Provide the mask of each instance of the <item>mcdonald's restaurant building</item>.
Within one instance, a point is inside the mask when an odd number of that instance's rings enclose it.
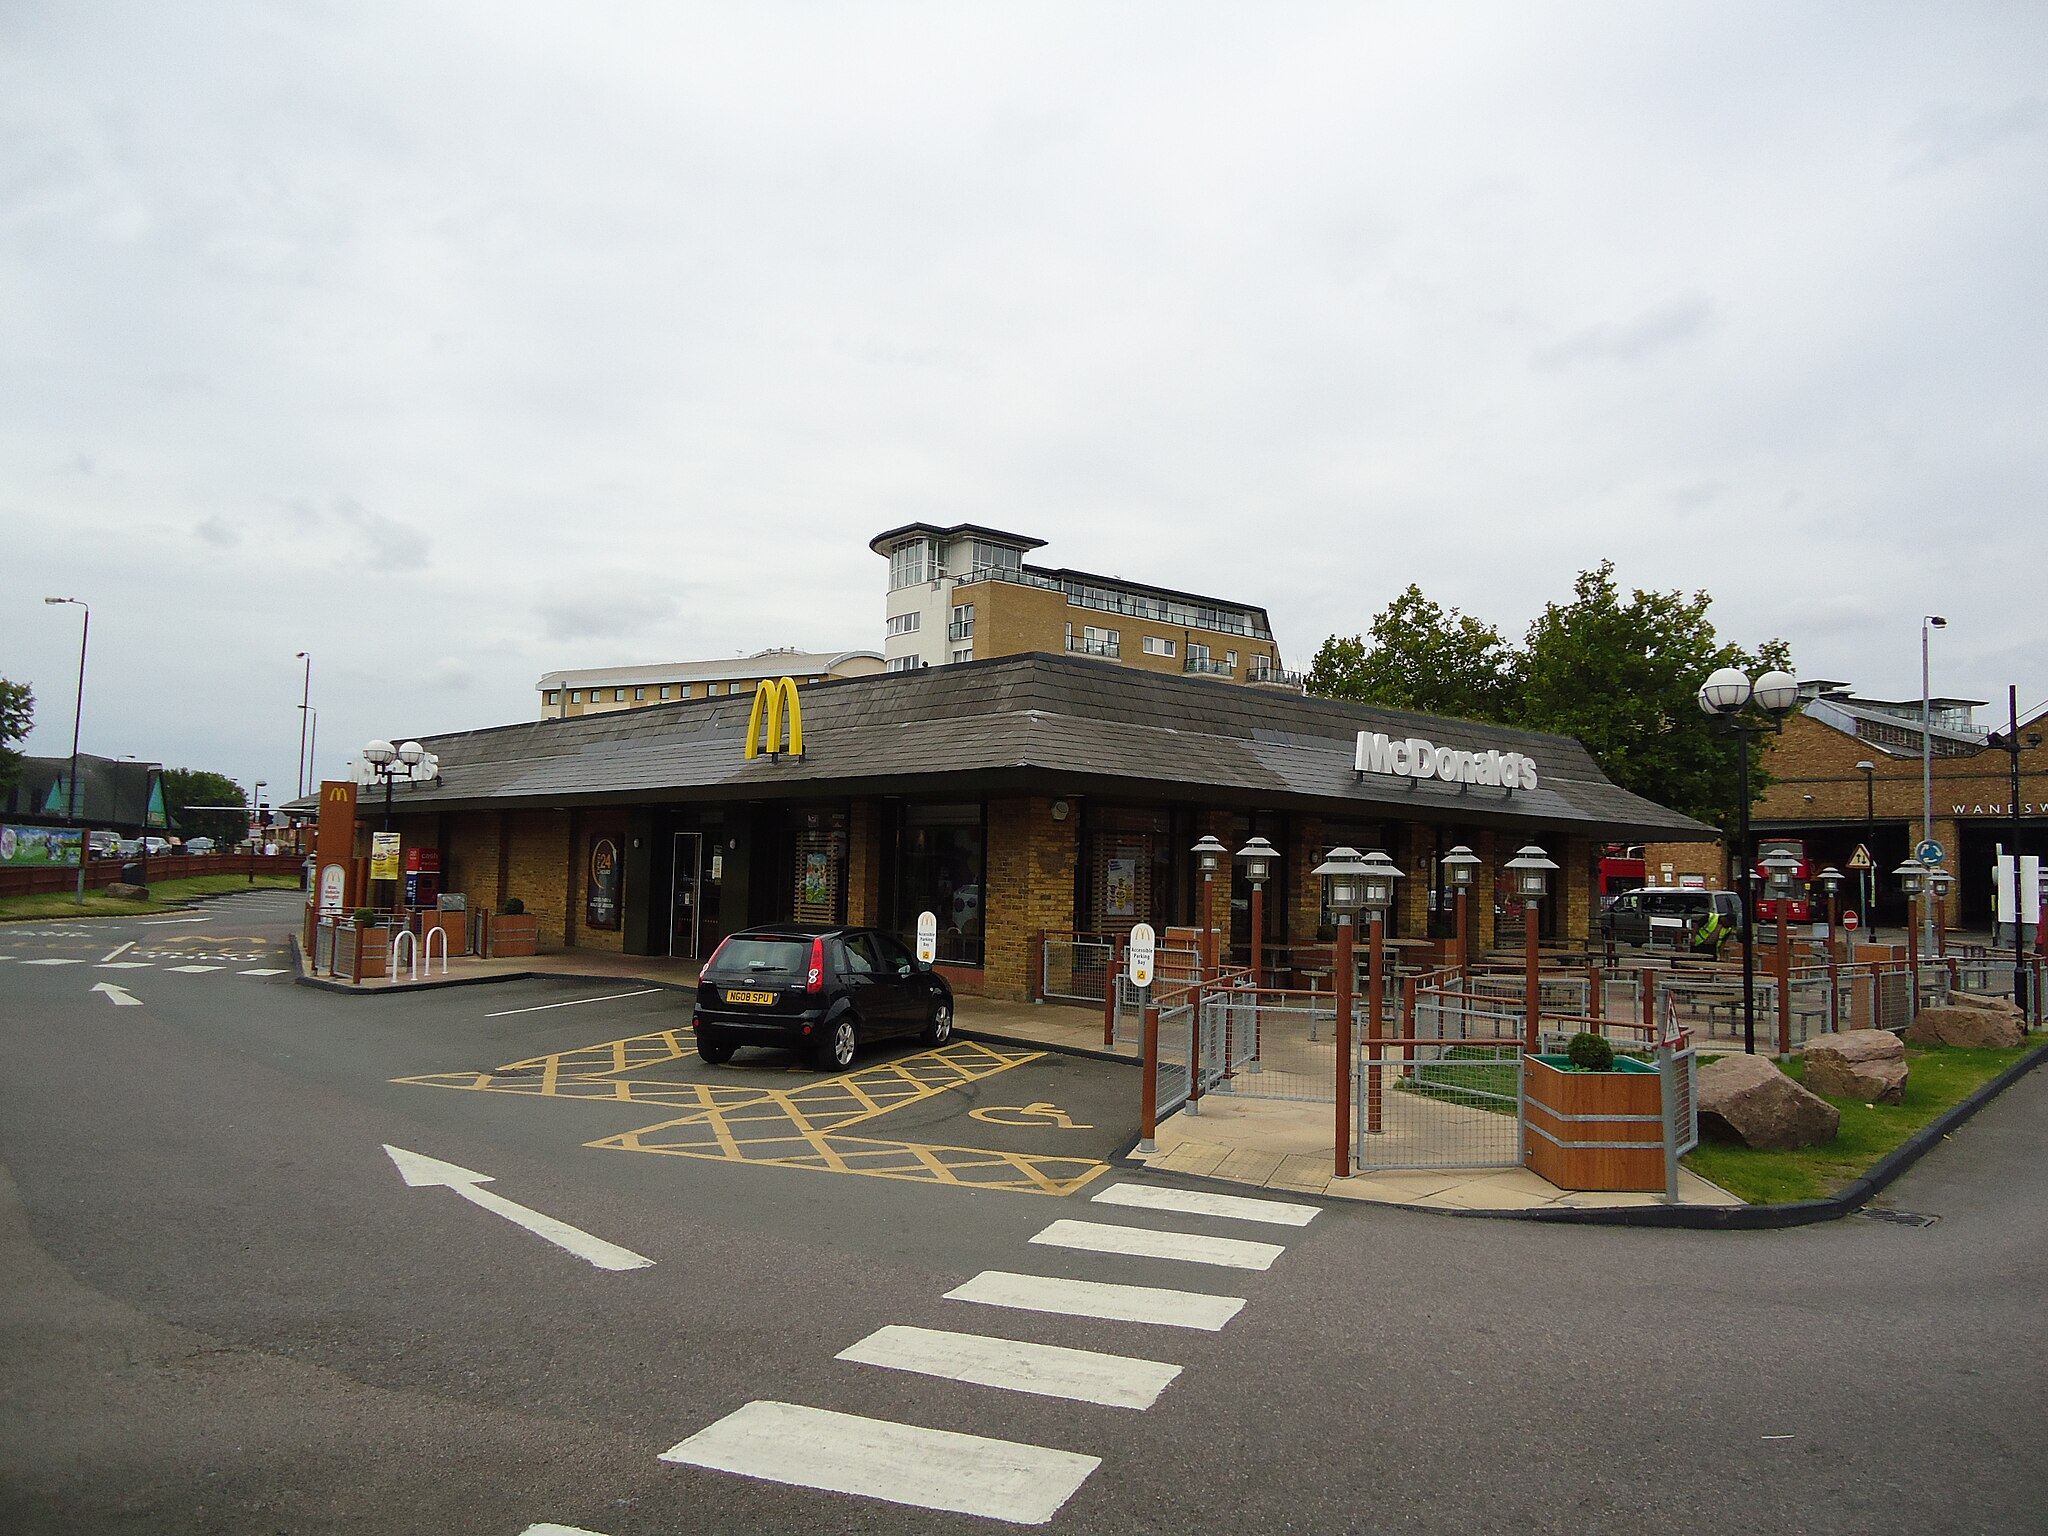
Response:
[[[495,911],[516,896],[539,921],[541,947],[701,959],[730,931],[773,921],[847,922],[912,933],[923,910],[938,915],[941,965],[960,990],[1011,999],[1035,995],[1042,936],[1126,934],[1134,924],[1203,926],[1206,915],[1240,958],[1249,955],[1249,888],[1236,861],[1205,888],[1190,847],[1212,834],[1233,850],[1261,834],[1281,851],[1263,903],[1268,944],[1309,944],[1331,932],[1314,867],[1332,845],[1385,850],[1407,874],[1386,930],[1391,938],[1449,939],[1454,919],[1439,860],[1461,843],[1483,859],[1473,910],[1475,944],[1502,942],[1521,912],[1493,899],[1501,867],[1525,842],[1541,845],[1561,867],[1539,916],[1546,939],[1585,942],[1604,842],[1712,838],[1712,829],[1613,786],[1573,739],[1130,669],[1084,658],[1029,654],[815,684],[770,697],[690,700],[618,714],[535,721],[422,740],[441,765],[437,781],[397,788],[395,824],[409,849],[437,848],[444,889]],[[362,816],[376,820],[381,792],[367,792]]]

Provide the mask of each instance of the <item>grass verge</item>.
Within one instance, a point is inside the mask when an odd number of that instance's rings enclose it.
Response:
[[[1929,1123],[2017,1062],[2048,1046],[2044,1037],[2035,1034],[2023,1047],[2001,1050],[1908,1047],[1909,1078],[1901,1105],[1870,1105],[1854,1099],[1828,1098],[1842,1112],[1838,1135],[1830,1144],[1786,1151],[1766,1151],[1705,1141],[1683,1159],[1685,1166],[1751,1204],[1766,1205],[1825,1198],[1839,1191]],[[1803,1077],[1803,1061],[1795,1058],[1786,1066],[1795,1081]]]
[[[169,911],[196,896],[249,889],[298,889],[297,876],[259,875],[252,880],[243,874],[217,874],[151,882],[148,902],[120,900],[89,890],[81,906],[72,893],[50,893],[0,898],[0,919],[60,919],[84,916],[130,915]]]

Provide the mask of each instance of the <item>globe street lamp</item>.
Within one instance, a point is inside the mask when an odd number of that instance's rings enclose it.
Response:
[[[1439,861],[1454,892],[1455,908],[1455,938],[1457,949],[1457,965],[1461,978],[1469,977],[1469,913],[1468,898],[1476,882],[1477,872],[1483,861],[1463,844],[1456,846]]]
[[[78,605],[82,611],[80,657],[77,678],[77,690],[74,713],[74,726],[67,791],[67,819],[75,828],[78,824],[79,802],[78,779],[83,690],[86,668],[90,615],[89,605],[85,601],[68,597],[45,597],[44,603],[51,606]],[[83,906],[89,838],[81,831],[79,853],[79,863],[75,901]]]
[[[1743,1004],[1745,1051],[1754,1053],[1754,997],[1755,899],[1751,844],[1750,754],[1752,742],[1761,734],[1782,732],[1784,716],[1798,703],[1798,682],[1790,673],[1774,669],[1763,674],[1753,682],[1739,669],[1726,666],[1709,675],[1697,694],[1701,709],[1738,740],[1738,830],[1735,866],[1739,870],[1742,914]],[[1744,709],[1753,704],[1763,713],[1763,721],[1742,718]]]
[[[1217,967],[1216,944],[1217,937],[1213,919],[1212,890],[1213,878],[1223,860],[1229,857],[1228,849],[1214,835],[1205,835],[1190,851],[1196,856],[1202,877],[1202,911],[1203,933],[1202,964],[1212,970]]]
[[[1253,986],[1263,985],[1263,932],[1264,928],[1263,887],[1278,859],[1278,851],[1264,836],[1254,836],[1234,856],[1242,865],[1251,888],[1250,909],[1251,950],[1250,957]]]
[[[1548,893],[1550,874],[1560,868],[1539,846],[1525,845],[1504,867],[1510,878],[1512,891],[1523,903],[1525,943],[1525,1049],[1532,1054],[1540,1049],[1540,1004],[1538,906]]]
[[[362,755],[372,777],[382,782],[384,787],[384,807],[383,832],[392,832],[394,787],[397,782],[424,783],[433,781],[438,775],[438,758],[425,750],[419,742],[410,740],[396,746],[387,740],[377,739],[365,745]],[[397,906],[397,890],[403,888],[395,883],[393,907]]]
[[[1351,1103],[1350,1099],[1353,975],[1353,916],[1365,905],[1365,878],[1368,868],[1356,849],[1346,846],[1334,847],[1313,873],[1323,882],[1324,901],[1335,917],[1336,1068],[1335,1095],[1336,1142],[1333,1171],[1338,1178],[1350,1176]]]

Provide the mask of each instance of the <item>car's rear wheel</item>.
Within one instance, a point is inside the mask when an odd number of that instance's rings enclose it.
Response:
[[[934,1004],[930,1017],[921,1037],[923,1043],[929,1046],[943,1045],[950,1039],[953,1028],[953,1016],[951,1002],[942,998]]]
[[[736,1047],[730,1043],[719,1042],[699,1037],[696,1043],[697,1052],[702,1060],[713,1065],[723,1065],[733,1057]]]
[[[858,1031],[851,1016],[842,1016],[823,1033],[815,1047],[815,1065],[819,1071],[842,1071],[850,1067],[858,1047]]]

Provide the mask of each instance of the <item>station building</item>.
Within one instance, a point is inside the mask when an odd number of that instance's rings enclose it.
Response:
[[[1074,655],[1025,654],[791,688],[801,725],[763,750],[752,699],[726,696],[422,738],[441,766],[435,782],[395,789],[393,824],[409,847],[438,849],[444,889],[495,911],[514,896],[539,920],[543,947],[703,958],[725,933],[768,921],[844,921],[911,933],[923,910],[939,917],[941,965],[961,990],[1014,999],[1034,993],[1041,935],[1125,935],[1134,924],[1204,926],[1204,914],[1238,957],[1249,955],[1249,888],[1236,861],[1205,890],[1190,847],[1209,834],[1234,850],[1261,834],[1282,853],[1263,902],[1268,944],[1311,944],[1331,933],[1314,867],[1334,844],[1385,850],[1407,875],[1387,924],[1390,938],[1448,939],[1454,919],[1439,860],[1462,843],[1484,860],[1473,910],[1475,944],[1494,944],[1520,908],[1494,909],[1500,869],[1524,843],[1540,844],[1561,867],[1539,919],[1548,939],[1586,941],[1603,844],[1712,837],[1712,829],[1614,786],[1573,739],[1137,669]],[[362,826],[381,821],[381,790],[365,791]]]

